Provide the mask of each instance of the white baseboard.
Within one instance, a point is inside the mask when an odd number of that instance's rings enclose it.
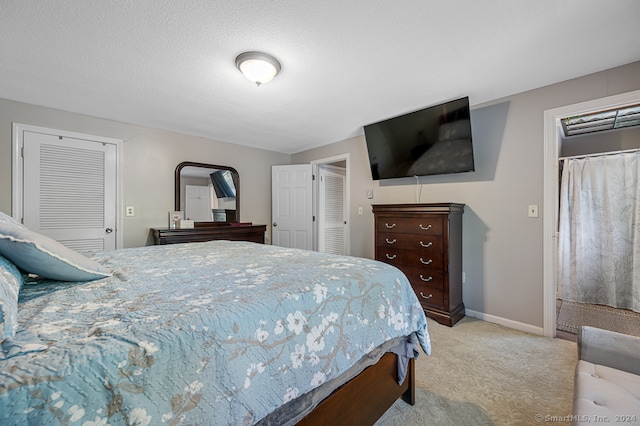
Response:
[[[465,315],[471,317],[505,326],[511,328],[521,331],[539,335],[544,335],[544,331],[543,327],[538,327],[528,324],[480,312],[474,311],[469,309],[465,309]]]

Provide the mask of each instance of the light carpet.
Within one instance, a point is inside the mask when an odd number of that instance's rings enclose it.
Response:
[[[586,325],[636,336],[640,336],[640,314],[627,309],[618,309],[603,305],[594,305],[562,300],[557,320],[557,329],[576,334],[580,326]]]
[[[416,404],[412,406],[399,399],[377,422],[376,426],[396,425],[400,426],[451,425],[501,425],[570,424],[561,420],[572,413],[573,378],[577,357],[576,343],[565,340],[549,338],[522,332],[492,323],[466,317],[452,328],[441,325],[431,320],[427,321],[432,342],[432,356],[421,354],[416,363]]]

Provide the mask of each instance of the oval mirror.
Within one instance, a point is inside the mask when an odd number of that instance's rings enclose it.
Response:
[[[183,212],[185,219],[192,220],[201,226],[216,223],[231,223],[240,221],[239,196],[239,173],[231,167],[192,162],[182,162],[175,169],[175,210]]]

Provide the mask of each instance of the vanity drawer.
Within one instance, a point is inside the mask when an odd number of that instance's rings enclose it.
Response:
[[[407,217],[382,216],[376,218],[376,226],[379,233],[406,233],[424,235],[443,235],[443,218],[435,215],[426,215],[421,217]]]

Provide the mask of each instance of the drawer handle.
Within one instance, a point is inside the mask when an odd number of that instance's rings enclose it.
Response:
[[[421,273],[420,278],[421,280],[425,282],[429,282],[432,281],[433,277],[431,276],[427,277],[429,278],[424,278],[422,274]]]
[[[432,246],[433,244],[434,243],[430,242],[426,244],[425,244],[421,241],[420,240],[420,245],[425,248],[428,248]]]
[[[390,244],[394,244],[397,240],[396,239],[390,240],[388,238],[384,240],[386,240],[386,243]]]
[[[431,259],[427,260],[429,261],[424,261],[423,258],[420,258],[420,262],[425,265],[428,265],[432,263],[434,261]]]
[[[420,229],[424,230],[428,230],[432,228],[432,226],[430,223],[427,227],[423,227],[423,225],[421,224],[419,225]]]
[[[394,254],[395,255],[390,255],[387,253],[386,255],[387,259],[392,260],[396,258],[398,256]]]
[[[386,228],[391,229],[395,227],[397,225],[394,223],[390,225],[387,223],[385,223]]]
[[[434,295],[430,294],[427,296],[424,295],[423,292],[420,292],[420,296],[425,299],[429,299],[433,297],[433,296]]]

